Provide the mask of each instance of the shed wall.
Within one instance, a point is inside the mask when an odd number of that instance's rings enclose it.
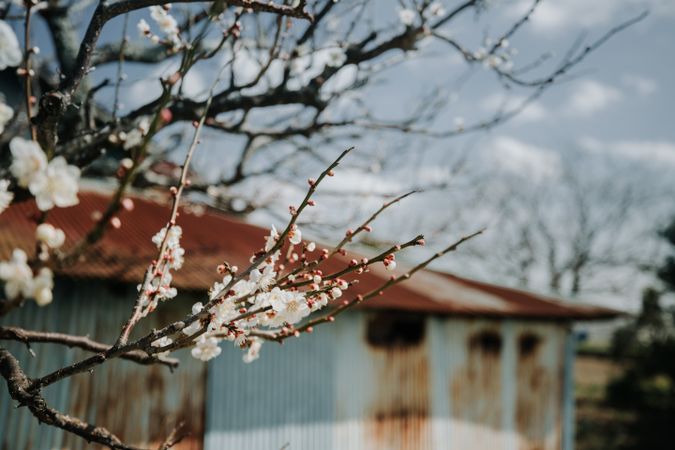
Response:
[[[116,360],[99,367],[92,373],[81,374],[50,386],[44,392],[49,404],[61,411],[98,425],[105,426],[125,441],[140,447],[156,448],[179,420],[184,420],[192,435],[176,449],[202,449],[203,423],[203,408],[206,365],[180,352],[181,365],[173,374],[165,366],[140,366],[128,361]],[[65,281],[59,280],[56,284],[54,304],[41,309],[32,302],[4,317],[0,323],[34,330],[57,331],[89,336],[93,339],[110,343],[118,336],[121,324],[125,321],[131,310],[134,293],[131,287],[112,287],[106,283]],[[8,394],[4,380],[0,380],[0,447],[4,450],[41,450],[64,449],[73,450],[97,448],[78,437],[55,428],[42,425],[24,408],[17,409]],[[26,347],[16,343],[0,342],[18,358],[25,372],[30,376],[40,376],[90,355],[80,350],[67,348],[54,344],[32,344],[37,357],[31,357]],[[182,308],[162,307],[138,326],[146,330],[166,323],[170,317],[185,313],[186,307],[184,303]]]
[[[265,449],[366,449],[371,450],[456,449],[557,450],[562,447],[565,347],[568,330],[564,324],[528,321],[424,318],[423,335],[418,339],[409,333],[388,346],[369,337],[368,326],[374,314],[353,312],[340,317],[334,324],[317,328],[313,335],[286,342],[282,347],[266,343],[260,360],[250,365],[242,364],[240,351],[225,347],[222,356],[211,363],[209,373],[205,449],[212,450],[228,448]]]

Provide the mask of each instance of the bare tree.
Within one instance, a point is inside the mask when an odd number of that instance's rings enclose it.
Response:
[[[573,298],[582,294],[623,293],[635,283],[639,274],[653,271],[660,247],[655,237],[663,214],[667,214],[670,192],[645,180],[645,173],[635,176],[635,166],[618,164],[605,156],[593,158],[578,151],[568,151],[562,155],[557,172],[541,180],[525,182],[522,174],[492,173],[491,180],[484,180],[484,184],[491,184],[489,197],[477,193],[482,206],[495,214],[488,221],[491,230],[481,244],[473,247],[465,256],[469,260],[478,259],[483,269],[509,283],[524,287],[545,290],[558,295]],[[456,206],[461,209],[467,205],[460,204]]]

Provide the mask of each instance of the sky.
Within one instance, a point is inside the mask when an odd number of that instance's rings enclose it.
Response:
[[[618,193],[629,188],[658,198],[662,201],[633,205],[634,213],[624,217],[625,227],[607,226],[607,233],[615,236],[631,229],[620,245],[653,260],[663,257],[654,233],[675,211],[671,199],[675,188],[675,128],[673,122],[675,51],[675,2],[668,0],[544,0],[527,24],[509,42],[516,68],[549,52],[550,58],[541,71],[549,70],[579,37],[591,42],[618,24],[648,10],[648,17],[612,38],[514,119],[491,130],[449,139],[431,139],[423,136],[365,135],[351,143],[364,155],[383,155],[381,161],[371,160],[368,171],[347,168],[325,187],[330,191],[358,191],[371,193],[346,205],[344,199],[326,198],[321,212],[308,218],[319,225],[308,231],[321,239],[336,232],[330,227],[319,230],[325,221],[338,224],[363,215],[382,201],[375,193],[399,193],[416,186],[450,181],[449,189],[421,194],[393,211],[379,228],[378,238],[389,240],[431,230],[431,244],[439,245],[485,225],[488,229],[477,248],[497,245],[509,224],[507,220],[495,220],[495,211],[515,186],[525,195],[540,191],[554,192],[570,169],[589,183],[596,182],[588,196],[600,211]],[[478,65],[468,69],[462,60],[440,44],[433,42],[411,56],[408,61],[382,74],[380,81],[362,93],[373,112],[382,119],[405,116],[435,89],[448,99],[448,106],[432,125],[435,130],[445,130],[489,117],[497,108],[518,105],[529,93],[522,89],[505,90],[490,71]],[[487,38],[501,35],[532,3],[525,0],[490,0],[488,9],[478,17],[470,13],[458,20],[451,34],[475,51]],[[607,272],[591,274],[600,287],[585,294],[595,301],[634,310],[639,303],[639,290],[654,281],[648,276],[615,267]],[[496,269],[501,259],[467,251],[442,263],[437,267],[488,281],[517,285],[517,279]],[[266,227],[271,222],[281,225],[279,217],[301,194],[301,190],[270,180],[258,179],[239,187],[249,195],[273,195],[283,199],[271,210],[254,213],[249,219]],[[157,90],[157,76],[168,71],[166,64],[147,73],[129,64],[123,110],[132,108]],[[205,135],[205,149],[195,157],[195,166],[211,176],[218,174],[223,148],[231,141],[209,131]],[[369,13],[398,27],[399,2],[373,1]],[[207,68],[195,71],[187,85],[189,94],[203,92],[214,72]],[[568,211],[557,205],[551,214],[560,233],[565,232]],[[121,21],[117,20],[105,28],[102,41],[119,38]],[[315,174],[316,167],[300,164],[289,169],[301,179]],[[535,269],[530,288],[546,292],[545,277]],[[95,71],[93,77],[99,80],[114,73],[114,66]],[[102,90],[100,100],[111,101],[112,90]],[[132,16],[130,34],[136,37],[135,23],[141,15]],[[425,255],[423,251],[411,255],[411,260]],[[509,213],[526,217],[523,210]],[[448,10],[457,2],[445,1]],[[351,77],[347,69],[342,78]]]

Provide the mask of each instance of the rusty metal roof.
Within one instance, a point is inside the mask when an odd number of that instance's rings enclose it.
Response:
[[[362,303],[362,308],[407,310],[438,314],[553,319],[602,319],[618,316],[618,312],[610,309],[572,304],[529,292],[480,282],[452,275],[423,270],[410,280],[388,289],[383,295]],[[204,206],[187,205],[181,208],[178,222],[183,228],[182,246],[186,249],[186,259],[182,269],[174,273],[174,285],[180,289],[207,290],[218,277],[214,268],[224,261],[245,268],[252,253],[259,250],[268,231],[262,228],[242,222]],[[122,225],[119,229],[110,229],[101,240],[74,265],[58,271],[62,276],[74,278],[103,279],[136,284],[140,282],[149,263],[156,255],[157,250],[150,238],[164,226],[168,217],[169,201],[131,195],[134,205],[134,209],[121,211],[119,215]],[[47,222],[64,230],[67,237],[65,248],[80,240],[94,223],[95,213],[105,211],[110,196],[100,192],[88,191],[79,193],[80,204],[69,208],[57,208],[49,212]],[[30,254],[34,251],[35,216],[39,213],[33,201],[27,201],[13,205],[0,216],[0,258],[7,258],[14,248],[21,248]],[[360,281],[353,289],[355,294],[369,292],[384,283],[391,274],[380,267],[374,267],[371,271],[358,277]],[[333,258],[325,262],[323,272],[328,273],[344,268],[351,256]]]

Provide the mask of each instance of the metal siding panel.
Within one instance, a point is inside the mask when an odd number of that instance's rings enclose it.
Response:
[[[224,343],[222,354],[209,364],[206,419],[207,429],[205,440],[205,449],[278,449],[289,443],[294,448],[330,448],[330,428],[335,416],[335,399],[331,390],[335,384],[335,374],[333,348],[335,327],[318,327],[313,335],[289,340],[281,346],[269,342],[263,346],[260,359],[250,364],[242,363],[242,350]]]
[[[181,367],[173,374],[163,366],[140,366],[128,361],[116,360],[99,367],[92,373],[81,374],[50,386],[44,390],[44,395],[50,405],[61,411],[108,428],[125,440],[140,446],[155,445],[168,433],[180,417],[186,420],[193,434],[178,449],[201,448],[205,365],[180,352]],[[89,336],[102,342],[113,342],[131,309],[132,289],[123,292],[111,291],[106,283],[57,281],[54,304],[41,309],[31,302],[2,319],[2,323],[37,330],[59,331]],[[55,428],[40,425],[26,409],[15,409],[3,383],[0,392],[0,445],[6,450],[53,449],[84,449],[93,447],[78,437]],[[24,345],[2,342],[19,359],[28,376],[40,376],[91,354],[77,349],[70,349],[54,344],[36,344],[32,346],[38,357],[32,358]],[[178,309],[166,304],[138,326],[141,330],[159,326],[169,315],[183,314],[187,304],[176,299],[183,304]]]
[[[503,382],[502,352],[504,347],[501,322],[486,320],[450,320],[447,324],[448,339],[454,341],[453,352],[450,356],[452,363],[447,378],[450,389],[451,421],[451,447],[459,449],[504,448],[504,434],[502,429],[503,417],[505,413],[502,394]]]
[[[564,326],[556,324],[476,319],[427,318],[423,343],[411,348],[373,349],[365,339],[368,315],[354,311],[344,315],[334,324],[318,328],[314,335],[289,341],[282,348],[266,343],[261,359],[249,366],[241,362],[241,352],[235,348],[224,349],[222,357],[213,361],[209,371],[206,449],[276,449],[288,444],[291,449],[359,450],[502,449],[559,449],[561,397],[556,387],[560,385]],[[537,335],[536,349],[528,353],[528,343],[521,344],[521,336]],[[546,381],[533,386],[533,378]]]
[[[545,324],[519,324],[516,328],[516,336],[518,349],[517,400],[516,422],[520,440],[519,450],[557,450],[561,448],[561,435],[564,355],[565,327],[561,325]]]

